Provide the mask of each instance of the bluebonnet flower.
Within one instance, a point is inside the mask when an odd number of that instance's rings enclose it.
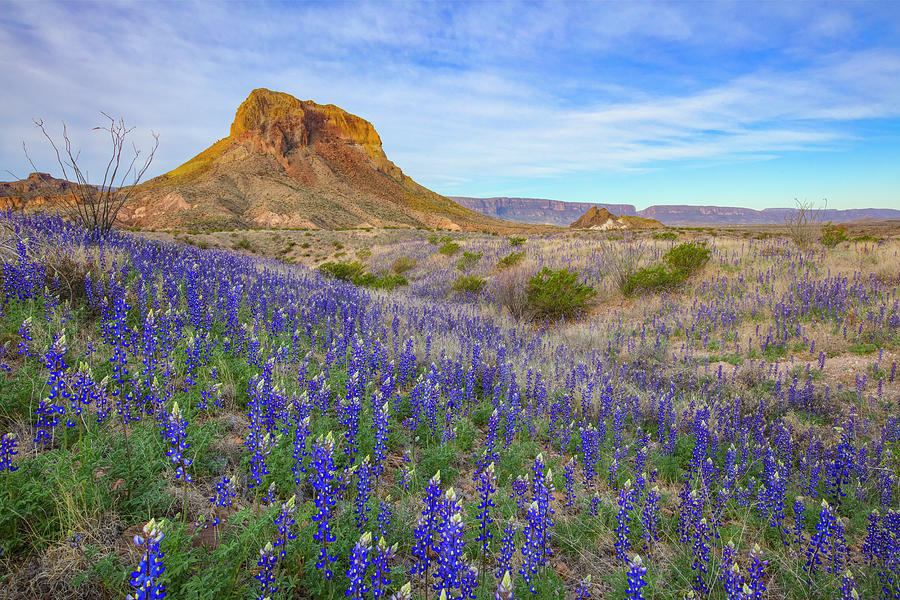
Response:
[[[503,575],[500,583],[494,596],[494,600],[516,600],[513,587],[513,582],[509,570],[506,570]]]
[[[833,510],[825,499],[822,500],[820,515],[816,527],[816,532],[811,538],[806,552],[807,558],[805,569],[809,574],[813,573],[822,562],[823,556],[827,557],[832,546],[831,541],[832,534],[834,530],[836,521]]]
[[[501,545],[500,554],[498,560],[498,571],[494,577],[502,577],[504,573],[508,573],[511,568],[511,561],[516,549],[515,542],[516,525],[514,519],[511,517],[504,526],[502,530]]]
[[[355,507],[354,512],[356,525],[359,531],[368,524],[369,519],[368,514],[370,510],[368,503],[369,498],[372,488],[372,477],[374,468],[370,463],[368,454],[359,465],[357,483],[357,491],[355,499]]]
[[[383,536],[378,541],[376,548],[375,558],[373,562],[374,567],[374,571],[371,576],[371,588],[375,600],[379,600],[385,593],[386,588],[390,585],[391,581],[389,578],[390,574],[389,562],[395,558],[398,546],[396,543],[392,546],[388,546]]]
[[[434,538],[438,528],[440,517],[440,500],[441,496],[440,483],[440,471],[437,471],[428,483],[423,500],[424,507],[415,527],[414,532],[414,544],[412,552],[416,560],[411,570],[412,574],[424,575],[427,580],[428,569],[431,561],[429,552],[435,548]]]
[[[277,445],[275,441],[269,433],[265,433],[263,437],[257,441],[254,445],[250,460],[250,479],[248,483],[248,488],[252,489],[262,485],[262,478],[269,473],[268,467],[266,463],[266,458],[270,453],[273,447]]]
[[[595,517],[599,516],[599,510],[601,503],[601,499],[598,492],[595,491],[593,495],[590,500],[589,507],[589,511],[590,515]]]
[[[442,525],[440,529],[440,541],[436,549],[438,566],[435,575],[440,581],[434,584],[434,589],[448,591],[461,587],[462,571],[467,568],[463,555],[465,543],[463,537],[463,525],[459,503],[454,489],[450,487],[445,493],[440,510]]]
[[[859,595],[854,578],[850,570],[849,569],[844,572],[842,577],[841,594],[841,600],[859,600]]]
[[[490,417],[488,424],[484,442],[485,452],[478,466],[477,470],[479,471],[485,467],[488,463],[495,462],[499,458],[495,447],[496,445],[497,431],[499,423],[499,411],[495,408]]]
[[[392,516],[391,501],[391,497],[389,494],[385,499],[381,500],[379,506],[379,512],[376,518],[378,524],[380,536],[382,538],[387,537],[390,526],[390,521]]]
[[[278,559],[273,546],[271,543],[267,543],[265,547],[259,550],[260,557],[257,564],[260,568],[259,572],[253,576],[260,582],[261,588],[255,600],[265,600],[278,589],[275,585],[275,569]]]
[[[566,464],[564,468],[564,473],[566,496],[565,507],[570,507],[575,503],[574,484],[574,479],[575,461],[573,456]]]
[[[226,474],[216,485],[216,494],[210,500],[216,508],[217,515],[212,524],[217,526],[220,521],[218,514],[218,509],[230,507],[237,493],[235,477],[228,477]]]
[[[308,415],[303,418],[298,418],[295,430],[293,449],[294,449],[293,455],[294,461],[292,468],[295,484],[299,485],[302,481],[301,475],[307,471],[303,461],[307,455],[307,451],[306,446],[310,431],[310,418]]]
[[[329,518],[336,500],[332,486],[334,479],[334,442],[333,437],[330,432],[325,438],[319,437],[313,445],[312,472],[312,485],[315,491],[314,501],[317,510],[313,517],[318,526],[313,538],[321,545],[316,564],[317,568],[324,569],[325,577],[330,580],[332,576],[330,564],[337,560],[335,556],[328,553],[327,545],[335,541],[335,537],[331,530]]]
[[[386,454],[386,443],[388,435],[389,406],[388,402],[384,402],[380,408],[376,408],[373,417],[373,425],[375,441],[373,449],[374,461],[374,474],[376,478],[381,476],[384,468],[383,464]]]
[[[748,576],[744,592],[746,600],[761,600],[766,589],[764,582],[765,572],[765,568],[768,563],[762,560],[762,551],[759,545],[756,543],[750,552],[750,564],[748,570]]]
[[[365,532],[360,538],[351,551],[350,560],[350,567],[347,572],[347,576],[349,580],[349,586],[344,596],[355,600],[362,600],[369,591],[369,587],[366,581],[366,577],[369,561],[369,554],[371,547],[372,536],[370,532]]]
[[[358,435],[360,415],[362,409],[361,398],[363,391],[362,377],[359,371],[354,371],[347,380],[347,397],[345,402],[341,403],[341,408],[340,423],[345,429],[344,435],[346,444],[344,449],[345,455],[353,457],[358,450]]]
[[[163,529],[164,521],[158,522],[152,519],[143,526],[143,535],[134,535],[134,542],[137,547],[145,546],[145,551],[136,571],[132,572],[130,578],[130,583],[136,590],[134,595],[130,594],[127,596],[128,600],[157,600],[165,597],[165,586],[158,581],[165,568],[162,563],[164,553],[160,551],[159,545],[164,536]]]
[[[648,584],[644,577],[648,569],[643,565],[640,555],[635,554],[628,566],[626,597],[629,600],[644,600],[642,589]]]
[[[27,317],[22,323],[18,332],[22,340],[18,343],[17,348],[20,353],[26,357],[32,356],[34,355],[31,350],[31,346],[33,342],[33,337],[31,331],[31,326],[32,322],[31,317]]]
[[[733,542],[729,542],[723,549],[720,580],[721,578],[728,600],[742,600],[742,594],[744,583],[739,567],[736,562],[736,557],[737,551]]]
[[[59,421],[56,416],[65,414],[64,404],[71,396],[65,381],[65,372],[68,368],[64,361],[64,357],[67,351],[66,344],[66,336],[62,335],[54,340],[43,357],[45,366],[50,373],[47,383],[49,390],[48,396],[40,400],[38,407],[35,411],[38,417],[37,430],[34,441],[36,445],[42,442],[46,444],[52,443],[53,435],[55,428]]]
[[[616,537],[615,548],[618,559],[624,564],[627,564],[626,554],[630,548],[630,544],[628,539],[630,518],[629,511],[633,509],[633,492],[630,478],[625,483],[618,495],[618,501],[617,526],[615,527]]]
[[[590,590],[592,583],[592,578],[589,573],[586,577],[579,581],[578,585],[576,589],[575,596],[576,600],[587,600],[590,595]]]
[[[709,545],[710,535],[710,529],[705,518],[699,520],[694,522],[694,530],[692,550],[693,559],[691,567],[695,574],[693,583],[694,589],[699,596],[706,596],[709,592],[706,581],[708,574],[708,567],[711,549]]]
[[[391,595],[390,600],[411,600],[411,583],[407,582],[398,591]]]
[[[18,444],[15,434],[11,433],[6,433],[0,440],[0,474],[4,471],[11,472],[16,470],[19,468],[12,465],[12,457],[18,454],[17,448]]]
[[[275,500],[275,493],[279,490],[274,481],[269,484],[269,486],[266,490],[266,494],[267,495],[263,496],[262,503],[265,504],[274,504]]]
[[[584,478],[584,484],[585,488],[590,488],[594,487],[594,476],[597,470],[597,462],[600,445],[600,435],[595,428],[591,424],[581,429],[581,468]]]
[[[185,452],[189,446],[186,440],[186,421],[183,417],[177,402],[175,402],[169,415],[166,430],[166,435],[169,441],[170,447],[166,454],[174,465],[176,465],[175,480],[183,479],[185,485],[192,480],[186,469],[192,464],[192,460],[185,456]]]
[[[415,471],[416,470],[408,465],[402,465],[402,471],[400,480],[400,484],[406,492],[410,492],[410,482],[412,481]]]
[[[483,557],[489,552],[489,544],[492,537],[490,530],[493,520],[490,515],[490,510],[494,505],[492,496],[496,491],[496,477],[494,464],[492,461],[481,473],[478,477],[477,486],[480,499],[477,518],[479,525],[479,534],[475,542],[482,542],[481,552]]]
[[[528,488],[528,477],[519,475],[512,483],[512,490],[510,494],[510,498],[515,499],[517,508],[518,511],[523,511],[525,506],[525,495]]]
[[[540,565],[542,552],[543,521],[538,503],[534,500],[529,507],[527,514],[528,524],[524,530],[524,540],[521,549],[523,560],[519,573],[523,575],[525,582],[531,592],[536,594],[532,579],[533,575],[537,573]]]
[[[661,494],[658,487],[654,486],[647,494],[641,515],[644,541],[644,549],[649,550],[654,541],[659,541],[659,514]]]
[[[278,525],[278,537],[273,547],[280,549],[278,553],[280,558],[284,559],[286,555],[286,548],[287,542],[295,537],[292,528],[295,522],[293,515],[295,508],[295,496],[292,496],[287,502],[282,503],[280,511],[278,515],[275,519],[275,524]]]

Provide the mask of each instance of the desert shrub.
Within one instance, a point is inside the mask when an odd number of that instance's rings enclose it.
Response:
[[[524,257],[525,253],[524,252],[515,252],[508,255],[500,259],[497,264],[497,267],[502,270],[513,266],[519,263]]]
[[[529,311],[527,295],[527,282],[533,273],[522,266],[515,266],[498,274],[494,279],[494,283],[498,301],[501,306],[506,308],[514,319],[521,320],[527,317]]]
[[[646,253],[642,241],[630,239],[621,243],[607,239],[602,243],[601,252],[604,269],[609,275],[618,289],[624,293],[624,288],[631,275],[636,272],[641,261],[641,257]]]
[[[407,272],[412,269],[417,265],[417,261],[406,256],[401,256],[394,261],[391,268],[394,273],[398,274],[402,274]]]
[[[549,318],[553,319],[577,317],[583,313],[592,299],[596,296],[596,291],[588,285],[579,282],[577,273],[568,269],[552,270],[546,267],[529,280],[526,295],[528,306],[536,318]]]
[[[357,261],[349,263],[343,263],[327,262],[319,266],[318,270],[322,273],[340,280],[348,282],[361,287],[368,287],[376,289],[392,290],[399,286],[408,284],[406,278],[399,274],[382,273],[378,275],[364,272],[364,265]]]
[[[820,240],[822,244],[829,248],[833,248],[842,242],[848,240],[847,230],[845,226],[841,225],[834,225],[830,221],[822,226],[822,234]]]
[[[509,239],[509,244],[514,247],[517,247],[522,245],[527,241],[526,238],[522,237],[512,237],[510,238]]]
[[[371,249],[367,248],[363,248],[355,252],[355,256],[360,259],[363,260],[371,257],[372,253]]]
[[[652,233],[652,238],[655,240],[675,240],[679,237],[677,233],[672,231],[666,231],[664,232]]]
[[[353,279],[353,283],[359,286],[390,291],[400,286],[407,285],[408,281],[404,276],[397,274],[392,274],[384,273],[377,275],[370,273],[365,273]]]
[[[683,271],[687,275],[694,273],[705,265],[710,260],[711,250],[702,242],[692,242],[681,244],[672,248],[664,255],[664,259],[673,270]]]
[[[458,252],[460,248],[459,244],[452,242],[448,242],[440,247],[439,252],[447,256],[454,256]]]
[[[462,256],[457,263],[457,269],[461,271],[466,271],[473,267],[483,256],[483,252],[473,253],[475,252],[464,251]]]
[[[855,242],[870,242],[879,243],[884,241],[884,237],[877,237],[866,234],[862,235],[856,236],[850,239],[850,241]]]
[[[479,294],[486,284],[485,279],[477,276],[459,276],[453,284],[452,288],[454,292],[461,293]]]
[[[642,291],[660,291],[674,288],[683,283],[686,278],[686,272],[678,269],[672,269],[668,268],[664,265],[657,265],[653,266],[641,268],[629,276],[622,288],[623,294],[630,295]]]
[[[363,275],[364,265],[357,261],[349,263],[345,263],[327,262],[319,266],[318,269],[321,273],[342,281],[353,282],[358,278]]]
[[[236,250],[245,250],[254,251],[248,239],[246,238],[241,238],[240,240],[232,245],[232,248]]]
[[[810,201],[800,201],[795,199],[796,208],[787,215],[785,222],[790,236],[797,245],[802,248],[809,246],[815,239],[815,235],[819,228],[821,221],[822,212],[827,208],[827,201],[822,208],[818,208]]]

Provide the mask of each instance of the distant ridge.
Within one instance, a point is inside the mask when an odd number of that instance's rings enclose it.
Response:
[[[639,211],[631,204],[567,202],[546,199],[499,197],[485,198],[455,197],[449,199],[467,208],[491,217],[524,223],[566,226],[576,220],[592,207],[605,208],[615,214],[655,219],[668,226],[716,225],[783,224],[787,216],[796,212],[791,208],[772,208],[760,210],[740,207],[682,205],[655,205]],[[822,211],[821,220],[842,223],[864,219],[880,220],[887,219],[900,219],[900,210],[871,208],[853,209],[830,209]]]
[[[485,215],[504,220],[533,224],[546,224],[566,227],[593,207],[604,208],[615,214],[633,216],[637,214],[634,206],[626,204],[617,204],[570,202],[546,199],[507,197],[477,198],[466,197],[448,197],[462,206]]]

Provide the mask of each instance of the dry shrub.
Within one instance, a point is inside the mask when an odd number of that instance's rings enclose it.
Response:
[[[93,265],[85,261],[76,260],[68,256],[50,255],[43,260],[46,267],[45,276],[45,285],[51,293],[61,300],[68,300],[80,303],[87,303],[86,279],[96,276],[96,269],[92,269]]]
[[[508,310],[511,316],[517,320],[522,320],[529,316],[529,305],[527,296],[528,282],[533,275],[535,270],[532,265],[517,265],[499,273],[495,278],[494,282],[497,298],[500,305]]]
[[[622,240],[605,240],[601,246],[604,270],[608,273],[613,282],[620,291],[624,290],[632,275],[638,270],[646,250],[643,243],[640,239],[630,237]]]
[[[879,281],[888,284],[900,284],[900,261],[895,257],[891,257],[886,260],[879,263],[872,271],[875,278]]]
[[[816,240],[822,229],[822,213],[827,207],[827,203],[821,208],[816,207],[811,201],[803,201],[795,200],[796,208],[784,218],[790,236],[798,247],[807,248]]]

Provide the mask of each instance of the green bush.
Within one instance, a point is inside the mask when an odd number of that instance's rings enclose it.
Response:
[[[360,259],[366,259],[371,257],[372,253],[371,249],[367,248],[363,248],[355,252],[355,256]]]
[[[672,231],[666,231],[664,232],[660,232],[652,234],[652,239],[657,240],[675,240],[679,237],[677,233]]]
[[[686,280],[686,272],[678,269],[670,269],[663,265],[657,265],[650,267],[645,267],[640,269],[628,276],[622,288],[623,294],[630,295],[642,291],[660,291],[675,288]]]
[[[669,250],[664,256],[664,260],[675,270],[684,272],[684,276],[692,274],[701,268],[709,261],[711,253],[711,249],[707,248],[704,242],[690,242],[678,245]]]
[[[340,280],[348,282],[358,286],[377,289],[392,290],[399,286],[408,284],[406,278],[399,274],[390,274],[384,273],[379,275],[364,272],[364,265],[357,261],[350,263],[343,263],[327,262],[319,266],[318,270],[322,273]]]
[[[390,274],[386,273],[376,276],[369,273],[365,275],[372,277],[364,284],[359,284],[368,287],[390,291],[400,286],[404,286],[408,284],[408,280],[403,276],[399,274]]]
[[[245,250],[254,251],[249,241],[245,238],[241,238],[240,240],[232,245],[232,248],[236,250]]]
[[[466,293],[477,294],[482,291],[486,283],[485,279],[477,276],[459,276],[452,286],[453,291],[460,293]]]
[[[524,258],[525,252],[515,252],[508,255],[500,259],[497,264],[497,267],[502,270],[513,266],[517,264]]]
[[[355,261],[350,263],[345,263],[327,262],[319,266],[318,269],[321,273],[343,281],[353,282],[363,274],[364,266],[361,262]]]
[[[473,253],[475,252],[464,251],[462,256],[457,263],[457,269],[461,271],[466,271],[473,267],[483,256],[483,252]]]
[[[448,242],[439,248],[439,252],[447,256],[453,256],[458,252],[460,248],[459,244],[452,242]]]
[[[833,225],[830,221],[822,227],[822,235],[820,239],[821,243],[829,248],[833,248],[842,242],[848,240],[847,230],[845,226],[841,225]]]
[[[509,244],[514,247],[517,247],[522,245],[527,241],[526,238],[522,237],[512,237],[510,238],[509,239]]]
[[[403,274],[412,269],[417,265],[417,261],[405,256],[401,256],[394,261],[391,268],[394,273],[399,274]]]
[[[579,282],[577,273],[568,269],[552,270],[546,267],[529,279],[526,295],[528,306],[535,318],[549,318],[553,319],[577,317],[583,313],[592,299],[596,296],[596,291],[588,285]]]

